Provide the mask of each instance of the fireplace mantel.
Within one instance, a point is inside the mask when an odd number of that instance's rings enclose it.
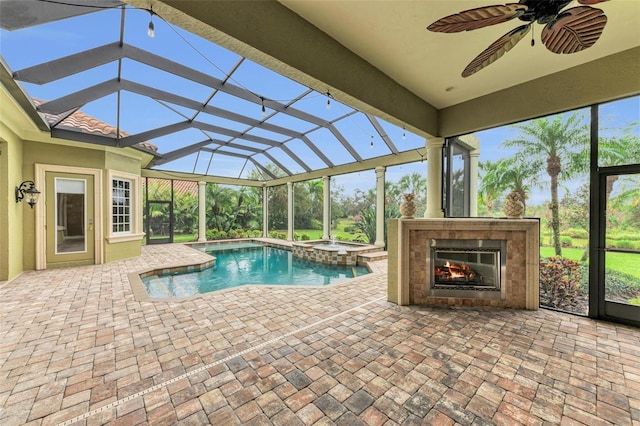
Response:
[[[388,300],[399,305],[435,305],[490,306],[536,310],[539,306],[539,221],[534,219],[448,218],[444,219],[389,219],[388,224]],[[501,240],[506,242],[504,289],[500,297],[471,297],[463,292],[457,297],[436,297],[429,289],[432,272],[428,269],[430,250],[429,243],[434,239],[461,240]]]

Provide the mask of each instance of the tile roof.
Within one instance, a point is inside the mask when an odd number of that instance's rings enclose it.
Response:
[[[198,183],[194,181],[173,180],[173,185],[174,193],[181,195],[189,194],[193,195],[197,195],[198,191]]]
[[[77,131],[85,133],[116,137],[117,132],[116,128],[81,111],[77,110],[60,122],[56,127],[61,128],[66,128],[70,130]],[[62,115],[58,115],[41,112],[47,122],[51,125],[58,122]],[[149,142],[144,141],[136,145],[152,151],[157,151],[157,146]],[[125,137],[129,135],[126,131],[120,130],[118,137]],[[37,99],[33,99],[35,106],[41,105],[44,101]]]

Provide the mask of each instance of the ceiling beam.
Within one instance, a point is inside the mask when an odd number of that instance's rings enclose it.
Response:
[[[316,90],[321,93],[329,92],[339,101],[380,117],[391,123],[401,126],[405,124],[413,131],[424,136],[438,136],[438,110],[423,100],[300,16],[276,1],[251,1],[203,2],[199,0],[164,0],[154,3],[154,8],[165,20],[229,49],[249,59]],[[125,0],[131,4],[144,9],[149,0]]]
[[[397,154],[399,151],[386,132],[380,124],[376,117],[370,114],[365,113],[365,115],[381,138],[386,144],[392,153]]]
[[[289,177],[279,178],[266,182],[244,179],[215,176],[194,175],[189,173],[179,172],[164,170],[157,170],[143,169],[141,172],[143,177],[150,177],[168,179],[176,179],[192,181],[202,181],[223,184],[255,187],[284,185],[288,182],[300,182],[320,178],[327,176],[335,176],[367,170],[372,170],[376,167],[381,166],[387,167],[419,161],[423,161],[427,160],[426,153],[426,148],[418,150],[413,150],[367,160],[361,163],[351,163],[330,168],[312,171],[311,173],[294,175]]]

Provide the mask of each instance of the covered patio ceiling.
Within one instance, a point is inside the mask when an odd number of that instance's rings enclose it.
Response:
[[[4,80],[15,82],[14,91],[24,92],[23,105],[43,130],[51,132],[52,137],[112,147],[134,147],[152,153],[155,158],[147,169],[170,172],[173,177],[214,177],[223,182],[250,180],[249,184],[276,183],[370,168],[380,164],[397,164],[424,158],[425,137],[337,101],[328,86],[324,91],[313,90],[241,56],[165,21],[152,4],[144,10],[113,0],[76,1],[2,0],[0,4],[2,33],[2,69]],[[78,124],[77,116],[80,112],[110,125],[114,131],[106,132]],[[153,37],[147,33],[151,22],[153,26]]]

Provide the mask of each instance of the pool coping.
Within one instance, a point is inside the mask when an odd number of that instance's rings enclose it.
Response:
[[[215,265],[216,258],[203,251],[194,248],[194,246],[207,246],[231,244],[235,244],[245,242],[258,242],[264,245],[291,250],[293,244],[289,241],[276,240],[268,238],[249,238],[247,239],[233,239],[227,240],[187,243],[181,244],[212,258],[208,260],[198,263],[180,263],[160,268],[147,269],[134,272],[127,274],[132,292],[135,300],[139,302],[160,302],[171,303],[192,300],[210,294],[225,292],[247,287],[280,288],[310,288],[314,289],[321,288],[327,288],[348,283],[352,281],[371,276],[371,274],[380,273],[380,270],[370,261],[364,261],[362,265],[369,269],[369,274],[351,278],[338,282],[325,285],[310,285],[306,286],[286,285],[256,284],[247,284],[181,298],[177,298],[171,295],[167,297],[150,297],[141,279],[148,276],[162,274],[168,274],[184,272],[198,272]]]

